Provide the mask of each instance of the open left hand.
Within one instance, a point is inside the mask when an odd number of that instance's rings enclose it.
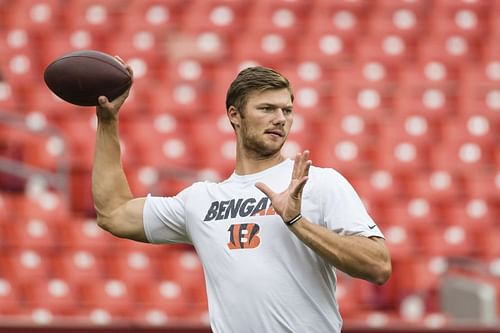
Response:
[[[277,193],[273,191],[265,184],[261,182],[256,183],[255,186],[260,190],[268,197],[270,198],[272,205],[277,214],[281,216],[284,221],[289,221],[297,216],[301,211],[302,191],[308,179],[308,175],[311,164],[309,157],[310,153],[307,150],[296,155],[290,184],[286,190],[280,193]]]

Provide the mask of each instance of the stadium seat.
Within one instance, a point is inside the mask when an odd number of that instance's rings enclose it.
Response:
[[[77,248],[73,249],[68,248],[52,258],[53,264],[53,270],[52,275],[57,276],[66,281],[67,281],[76,288],[81,288],[81,286],[90,281],[102,279],[106,276],[105,275],[103,255],[97,251],[92,251]]]
[[[467,194],[464,184],[462,175],[445,170],[436,169],[438,170],[430,170],[415,174],[409,179],[406,185],[408,194],[413,197],[418,197],[425,198],[435,203],[448,204]]]
[[[112,236],[98,226],[94,219],[88,219],[76,218],[72,221],[68,221],[64,228],[60,229],[61,244],[68,250],[81,250],[88,251],[97,255],[103,255],[109,253],[114,246],[115,240]]]
[[[182,0],[168,0],[164,1],[154,0],[134,0],[129,2],[126,8],[126,14],[120,17],[120,26],[126,29],[130,27],[134,27],[138,29],[152,29],[160,33],[166,34],[178,28],[184,7]]]
[[[22,291],[15,280],[7,279],[4,277],[0,277],[0,310],[1,316],[18,315],[21,311],[21,297]]]
[[[151,281],[157,278],[157,271],[158,263],[154,257],[150,256],[146,252],[138,250],[131,250],[127,251],[120,251],[120,253],[116,255],[111,254],[107,255],[105,265],[108,278],[123,280],[128,285],[133,288],[143,284],[147,281]]]
[[[492,145],[467,140],[464,138],[457,138],[452,141],[444,141],[439,143],[434,147],[432,149],[430,155],[430,166],[435,169],[439,169],[448,170],[452,172],[466,173],[471,172],[481,172],[492,166],[494,162],[494,150]]]
[[[28,306],[33,309],[42,308],[47,310],[54,315],[75,315],[78,311],[78,293],[70,282],[59,278],[52,278],[48,279],[34,280],[25,286],[24,293]]]
[[[103,280],[89,280],[82,288],[81,294],[82,305],[90,314],[97,309],[101,309],[107,312],[110,316],[129,317],[132,315],[133,304],[136,299],[134,290],[122,280],[114,279],[105,279]]]
[[[341,173],[345,172],[349,174],[370,167],[372,162],[371,158],[372,154],[372,146],[363,139],[337,136],[333,133],[330,135],[322,138],[316,147],[318,153],[315,158],[315,162],[320,166],[325,167],[331,167],[336,169]]]
[[[296,46],[292,39],[281,33],[274,31],[253,31],[251,30],[240,35],[234,43],[232,50],[232,58],[242,61],[245,60],[253,60],[265,66],[276,68],[285,63],[292,61]]]
[[[89,31],[83,28],[81,29],[58,29],[51,33],[50,38],[48,37],[44,38],[41,42],[39,53],[39,60],[41,65],[44,69],[54,60],[69,52],[72,52],[80,50],[96,50],[105,51],[105,46],[101,41]]]
[[[199,87],[195,84],[190,82],[181,82],[177,83],[161,82],[151,94],[151,101],[153,110],[153,114],[169,113],[177,118],[186,119],[191,119],[205,112],[206,109],[207,93],[206,89]]]
[[[496,170],[487,171],[480,173],[466,173],[464,176],[464,185],[466,193],[470,197],[476,197],[483,198],[489,200],[494,200],[498,197],[498,193],[500,189],[500,171],[497,167]]]
[[[217,116],[211,116],[205,120],[201,118],[197,121],[191,123],[190,133],[193,133],[192,141],[197,159],[195,165],[197,169],[212,169],[220,175],[218,176],[228,175],[233,171],[236,151],[236,144],[233,130],[226,115],[222,114]]]
[[[32,33],[41,36],[48,34],[59,29],[58,22],[60,22],[61,7],[58,0],[45,0],[41,1],[31,0],[22,0],[14,2],[8,7],[9,15],[6,15],[5,20],[5,25],[11,28],[15,27],[29,30]]]
[[[444,216],[443,220],[444,224],[451,224],[461,226],[465,229],[469,230],[472,232],[480,232],[483,230],[488,230],[493,228],[497,222],[500,211],[496,205],[494,200],[490,201],[480,197],[466,197],[465,199],[453,201],[444,212]]]
[[[459,65],[463,63],[468,63],[478,61],[479,57],[479,48],[478,41],[465,35],[449,33],[441,33],[443,34],[428,35],[420,40],[417,51],[417,59],[435,59],[451,65]]]
[[[369,30],[375,34],[394,34],[402,36],[404,39],[411,40],[421,37],[425,31],[426,23],[426,15],[422,8],[415,6],[412,8],[411,4],[405,3],[401,1],[393,1],[397,4],[389,4],[386,0],[385,3],[378,3],[369,18],[367,25]]]
[[[2,262],[2,275],[22,285],[31,282],[29,281],[44,280],[49,277],[49,272],[51,269],[49,258],[45,254],[38,251],[26,248],[22,249],[9,251],[2,251],[2,256],[0,259]]]
[[[168,319],[177,320],[188,315],[192,305],[192,301],[189,292],[181,282],[176,280],[163,279],[159,279],[140,284],[139,289],[139,303],[143,308],[150,309],[156,309],[164,312]]]
[[[433,230],[435,226],[440,224],[441,218],[441,213],[438,205],[424,197],[411,197],[407,196],[402,199],[392,202],[388,202],[386,206],[386,217],[389,224],[393,224],[400,225],[408,230],[409,233],[413,235],[417,232],[423,232],[427,229]]]
[[[296,1],[292,2],[286,1],[261,1],[250,7],[247,13],[248,17],[246,24],[254,31],[258,31],[263,30],[267,32],[274,32],[282,34],[288,37],[296,36],[303,33],[308,26],[306,20],[311,7],[311,3],[307,1]]]
[[[336,31],[321,30],[319,31],[310,31],[305,33],[302,41],[296,45],[297,49],[297,59],[303,59],[317,62],[326,68],[333,69],[340,68],[352,61],[354,49],[354,40],[340,35]]]
[[[165,113],[147,121],[138,121],[134,123],[130,122],[123,129],[123,136],[127,139],[130,152],[133,152],[135,161],[141,166],[159,168],[185,168],[192,165],[192,148],[190,145],[190,141],[183,130],[183,126],[173,117]],[[143,149],[146,145],[149,149]]]
[[[405,258],[409,258],[417,254],[418,247],[412,228],[408,225],[396,224],[399,223],[397,220],[392,220],[393,225],[386,225],[384,228],[384,235],[386,240],[386,244],[393,260],[400,260]]]
[[[59,192],[44,188],[45,180],[33,177],[28,184],[26,191],[23,195],[16,196],[14,202],[14,206],[17,211],[16,217],[31,219],[40,219],[51,225],[59,225],[66,222],[72,215],[64,194]]]
[[[95,38],[102,38],[105,40],[109,31],[116,31],[120,26],[119,12],[126,1],[120,0],[116,0],[103,2],[96,0],[78,0],[76,1],[67,1],[61,8],[61,12],[64,14],[63,19],[65,23],[65,28],[70,30],[83,29],[90,31]]]
[[[320,0],[322,1],[317,1],[310,14],[309,27],[309,31],[328,31],[333,32],[337,35],[351,40],[362,35],[366,28],[366,14],[370,11],[368,10],[371,5],[371,1],[358,1],[354,2],[348,1],[329,1]]]
[[[415,60],[416,41],[410,37],[406,37],[402,34],[390,34],[380,33],[380,35],[369,35],[369,37],[363,37],[358,42],[358,47],[356,51],[355,58],[359,61],[363,60],[366,61],[376,61],[391,62],[402,67],[406,64]]]
[[[198,1],[190,7],[181,23],[181,30],[190,32],[213,31],[218,33],[230,39],[236,38],[238,34],[242,32],[248,23],[245,14],[252,5],[249,1],[245,0],[232,1],[220,0],[212,0],[210,1]]]
[[[6,225],[6,235],[8,235],[7,241],[11,249],[23,249],[28,248],[36,250],[42,253],[46,253],[55,248],[58,243],[57,234],[57,230],[53,224],[38,218],[31,218],[27,219],[17,219]]]
[[[427,229],[419,235],[419,246],[422,252],[426,255],[430,255],[448,257],[466,257],[474,255],[475,248],[474,237],[468,230],[459,225],[449,225],[447,226],[441,226]]]
[[[429,148],[426,143],[422,143],[404,138],[392,137],[389,133],[385,136],[382,136],[377,144],[375,149],[376,153],[374,157],[374,164],[376,167],[386,169],[398,175],[409,175],[424,169],[429,165]]]
[[[431,82],[423,84],[405,81],[400,83],[394,99],[394,111],[401,114],[410,113],[424,115],[428,120],[441,122],[449,116],[456,112],[457,106],[456,90],[450,88],[447,83]]]
[[[456,140],[457,138],[479,144],[490,145],[494,144],[497,137],[496,133],[498,133],[498,126],[495,121],[487,116],[479,114],[472,114],[468,115],[460,115],[457,117],[447,120],[441,127],[441,131],[442,139],[448,142]]]

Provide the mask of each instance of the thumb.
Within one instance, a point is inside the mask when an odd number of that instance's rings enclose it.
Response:
[[[106,96],[99,96],[98,101],[100,106],[105,106],[108,102],[109,104],[109,102]]]
[[[261,182],[257,182],[255,185],[255,187],[256,187],[268,197],[271,198],[274,194],[274,192],[265,184]]]

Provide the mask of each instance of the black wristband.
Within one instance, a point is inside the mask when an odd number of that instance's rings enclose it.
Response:
[[[299,221],[302,217],[301,213],[300,212],[297,216],[288,221],[285,221],[285,224],[288,226],[290,226],[294,224]]]

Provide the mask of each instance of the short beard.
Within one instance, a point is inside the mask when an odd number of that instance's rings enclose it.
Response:
[[[265,159],[272,156],[278,154],[281,150],[286,140],[285,140],[276,148],[271,147],[267,145],[262,141],[255,138],[255,136],[247,136],[246,133],[242,133],[242,141],[241,143],[246,152],[252,156],[257,159]]]

